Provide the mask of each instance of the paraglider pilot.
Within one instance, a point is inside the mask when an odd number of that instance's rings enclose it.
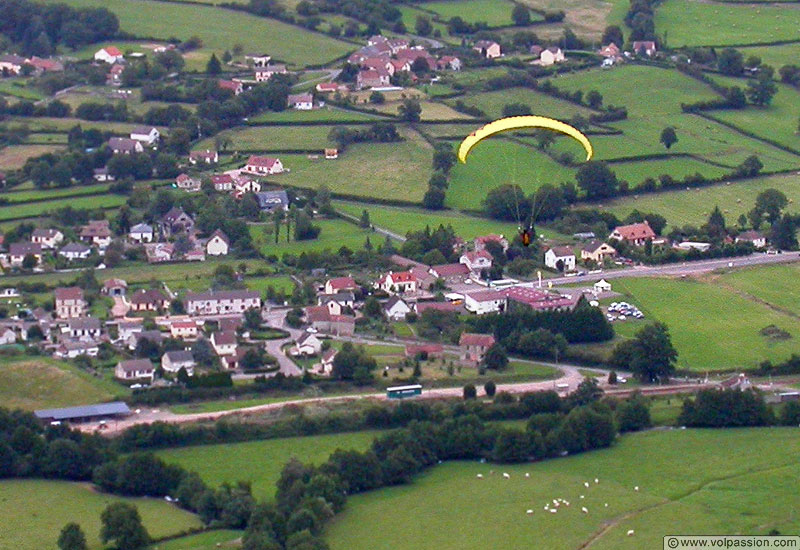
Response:
[[[520,239],[523,246],[527,247],[531,244],[532,240],[531,227],[519,227],[519,233]]]

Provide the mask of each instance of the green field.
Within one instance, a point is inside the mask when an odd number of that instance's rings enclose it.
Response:
[[[224,134],[231,138],[231,143],[228,147],[229,150],[262,151],[285,150],[293,149],[302,150],[314,150],[321,153],[324,148],[334,146],[336,144],[327,138],[333,126],[255,126],[241,128],[229,131]],[[198,143],[194,148],[199,149],[214,148],[215,138],[209,138]]]
[[[579,114],[585,118],[592,114],[592,110],[530,89],[522,88],[511,88],[503,90],[481,93],[446,101],[450,104],[454,104],[459,99],[469,106],[477,107],[483,111],[491,118],[498,118],[502,116],[503,107],[508,104],[519,103],[529,106],[533,114],[551,117],[564,120],[569,119]]]
[[[426,10],[436,13],[445,21],[457,16],[469,23],[485,22],[490,26],[505,26],[512,25],[511,13],[514,5],[504,0],[452,0],[448,1],[441,1],[427,2],[421,5]],[[541,20],[537,13],[531,13],[531,21]]]
[[[25,78],[5,78],[0,81],[0,95],[4,95],[22,99],[35,100],[41,100],[44,96],[41,91],[31,86],[29,80]]]
[[[771,66],[777,70],[784,65],[792,64],[796,64],[800,50],[800,44],[794,43],[783,45],[760,46],[737,48],[743,55],[746,59],[751,56],[756,56],[761,58],[762,62]]]
[[[795,317],[774,309],[767,304],[717,284],[713,280],[645,278],[619,279],[614,285],[614,290],[622,293],[645,314],[646,320],[657,320],[665,323],[669,328],[673,343],[679,353],[677,364],[678,368],[701,372],[720,370],[738,370],[755,368],[763,360],[782,361],[791,354],[800,352],[800,328]],[[774,341],[760,335],[758,331],[772,324],[790,333],[792,337],[788,340]],[[630,336],[641,327],[642,322],[615,324],[615,331],[622,336]]]
[[[254,496],[261,499],[272,499],[276,489],[275,485],[283,467],[290,458],[295,457],[304,462],[318,464],[326,460],[331,453],[337,449],[366,450],[379,432],[371,431],[303,437],[274,439],[231,444],[199,446],[158,451],[157,454],[166,461],[179,464],[188,470],[197,472],[207,484],[215,487],[225,482],[234,483],[241,480],[252,482]]]
[[[798,28],[800,24],[800,12],[795,5],[761,5],[757,6],[704,2],[696,0],[666,0],[655,12],[655,25],[659,32],[667,32],[671,47],[711,45],[739,45],[798,39]]]
[[[149,550],[215,550],[220,547],[224,548],[239,547],[239,540],[243,533],[242,531],[228,530],[214,530],[192,535],[190,535],[154,544],[149,547]]]
[[[707,221],[708,216],[715,206],[719,206],[726,218],[728,225],[734,225],[741,214],[745,214],[754,206],[757,195],[766,189],[774,188],[783,192],[792,202],[786,210],[797,213],[800,202],[800,176],[792,174],[765,177],[734,182],[729,185],[721,184],[697,188],[629,196],[611,201],[606,201],[597,207],[611,212],[623,219],[634,209],[644,212],[655,212],[665,216],[670,226],[679,226],[689,224],[699,226]]]
[[[0,148],[0,170],[14,170],[22,168],[29,158],[37,157],[49,153],[59,152],[65,149],[60,146],[48,145],[14,145]]]
[[[212,52],[219,53],[239,44],[247,51],[269,51],[274,58],[296,66],[302,66],[327,63],[355,49],[351,44],[272,19],[259,17],[241,12],[219,8],[143,0],[132,2],[124,0],[69,0],[67,4],[78,7],[105,7],[118,15],[121,29],[138,36],[155,37],[165,40],[173,36],[183,40],[197,34],[203,41],[203,49],[187,54],[187,61],[194,62],[196,68],[201,68]]]
[[[354,251],[362,248],[367,237],[369,237],[373,247],[383,243],[384,237],[379,234],[359,228],[354,224],[338,219],[333,220],[315,220],[314,223],[323,229],[317,239],[304,241],[296,241],[286,242],[286,230],[284,225],[282,228],[278,245],[274,238],[274,224],[251,225],[250,230],[253,241],[253,245],[265,255],[276,255],[281,258],[285,253],[297,255],[303,252],[315,251],[320,252],[327,249],[335,253],[344,245]]]
[[[0,403],[9,408],[19,408],[31,411],[36,409],[64,407],[109,401],[128,392],[127,388],[109,381],[94,377],[69,363],[45,357],[38,358],[3,358],[0,362]]]
[[[797,284],[800,267],[796,264],[743,269],[729,272],[717,279],[720,284],[728,286],[768,303],[772,306],[795,315],[800,315],[800,289]]]
[[[633,189],[648,178],[658,179],[661,174],[668,174],[677,179],[681,179],[687,176],[699,173],[708,178],[717,178],[731,172],[731,170],[703,162],[692,158],[680,157],[675,158],[639,161],[631,161],[611,164],[611,168],[620,179],[627,181]]]
[[[0,507],[4,511],[0,516],[0,550],[55,550],[60,530],[67,522],[78,522],[86,535],[89,548],[97,550],[103,547],[99,539],[101,513],[108,504],[123,500],[137,506],[145,526],[152,537],[162,537],[202,526],[199,518],[160,499],[136,498],[123,498],[97,492],[87,484],[39,480],[2,480],[0,484]]]
[[[784,534],[798,532],[800,521],[796,512],[800,498],[791,481],[799,478],[800,433],[796,429],[680,430],[625,435],[613,448],[526,465],[500,466],[470,462],[448,462],[417,477],[412,484],[349,497],[346,509],[325,529],[332,550],[394,550],[400,540],[405,550],[427,549],[454,550],[545,548],[549,550],[608,549],[649,549],[662,547],[664,534],[692,533],[715,534],[766,534],[773,528]],[[542,510],[545,503],[561,497],[571,503],[554,514]],[[600,483],[584,489],[583,482],[597,477]],[[499,472],[509,472],[511,480],[504,480]],[[636,533],[631,538],[625,535],[630,528]],[[590,513],[582,515],[580,507],[585,506]],[[712,453],[711,449],[725,449],[723,453]],[[480,472],[485,479],[475,479]]]
[[[5,199],[12,203],[19,203],[77,196],[84,195],[94,195],[108,192],[109,184],[92,184],[90,185],[78,186],[40,190],[12,191],[10,192],[0,193],[0,197]]]
[[[420,202],[425,192],[431,172],[432,147],[417,133],[410,130],[399,129],[406,141],[395,143],[363,143],[351,145],[337,160],[311,159],[306,155],[282,155],[281,159],[290,172],[276,177],[274,181],[294,186],[316,188],[324,184],[334,193],[374,198]]]
[[[42,201],[11,206],[0,207],[0,221],[4,221],[17,219],[38,217],[57,209],[68,205],[74,208],[93,209],[106,208],[116,208],[126,203],[127,197],[121,195],[107,194],[84,197],[73,198],[68,201],[60,200],[56,200]]]
[[[283,111],[267,111],[256,116],[250,117],[249,122],[256,123],[297,122],[343,122],[373,120],[381,120],[383,117],[376,115],[346,110],[339,108],[327,106],[326,107],[309,111],[288,109]]]

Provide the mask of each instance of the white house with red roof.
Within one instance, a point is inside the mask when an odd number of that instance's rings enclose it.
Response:
[[[652,229],[647,221],[621,226],[616,227],[609,236],[609,239],[626,242],[638,246],[644,245],[648,240],[652,240],[656,238],[656,234]]]
[[[445,70],[447,69],[455,71],[460,71],[462,67],[462,62],[458,57],[447,55],[440,58],[437,62],[437,68],[440,70]]]
[[[544,255],[544,261],[546,266],[552,269],[566,272],[575,270],[576,264],[576,257],[572,248],[568,246],[555,246],[549,248]]]
[[[388,86],[390,85],[390,76],[389,71],[385,69],[370,69],[359,71],[356,78],[356,89],[360,90],[368,88],[376,88]]]
[[[502,235],[491,234],[489,235],[481,236],[474,238],[474,244],[475,250],[484,250],[488,242],[495,242],[501,246],[504,252],[508,249],[509,243],[507,239]]]
[[[241,81],[228,80],[222,79],[218,79],[218,87],[222,89],[230,90],[237,96],[241,94],[244,90],[243,85]]]
[[[197,339],[199,332],[199,327],[196,321],[191,319],[186,319],[184,320],[179,320],[173,321],[170,325],[170,334],[172,338],[176,338],[190,340]]]
[[[459,342],[459,346],[461,349],[461,360],[476,363],[480,362],[490,347],[495,344],[495,338],[490,334],[462,333]]]
[[[418,281],[415,275],[409,271],[403,272],[393,272],[391,271],[379,279],[376,285],[376,287],[390,294],[396,294],[413,293],[417,291],[418,285]]]
[[[180,189],[184,190],[188,192],[195,192],[201,190],[201,179],[192,177],[185,173],[180,173],[176,178],[176,186]]]
[[[278,174],[284,172],[284,167],[279,158],[251,155],[248,160],[242,171],[243,172],[255,175],[269,175]]]
[[[333,278],[326,281],[324,290],[326,294],[335,294],[341,291],[355,291],[358,287],[355,281],[352,277],[336,277],[338,278]]]
[[[258,181],[254,180],[247,176],[237,175],[233,177],[233,193],[235,198],[239,199],[247,193],[257,193],[261,191],[262,186]]]
[[[657,49],[656,45],[654,41],[633,41],[633,52],[638,55],[641,53],[649,57],[651,57],[657,53]]]
[[[488,40],[480,40],[474,44],[473,49],[474,50],[487,59],[493,59],[502,56],[501,46],[497,42]]]
[[[465,294],[464,307],[470,312],[480,315],[504,311],[506,306],[506,294],[500,290],[488,289],[473,292]]]
[[[269,64],[263,67],[257,67],[255,70],[255,80],[258,82],[263,82],[267,81],[272,78],[273,75],[278,74],[286,74],[287,72],[286,65],[282,64]]]
[[[211,256],[223,256],[229,254],[230,244],[229,238],[220,229],[216,229],[212,234],[206,243],[205,248],[206,253]]]
[[[471,272],[479,272],[485,269],[490,269],[492,266],[492,256],[487,250],[479,250],[477,251],[472,251],[464,253],[459,259],[459,262],[466,265]]]
[[[114,46],[108,46],[97,51],[94,55],[94,61],[101,61],[112,65],[123,60],[124,56],[121,50]]]
[[[189,160],[190,164],[194,165],[199,164],[213,164],[217,163],[219,159],[217,151],[211,150],[205,149],[207,150],[191,151],[189,155]]]
[[[287,103],[288,107],[298,110],[312,110],[314,106],[313,95],[310,93],[303,93],[299,94],[290,94],[287,98]]]
[[[316,91],[320,93],[334,93],[338,91],[342,91],[346,90],[346,86],[335,82],[324,82],[316,85]]]
[[[215,190],[221,192],[232,191],[234,187],[234,179],[232,175],[227,173],[221,174],[213,174],[211,177],[211,181],[213,185]]]

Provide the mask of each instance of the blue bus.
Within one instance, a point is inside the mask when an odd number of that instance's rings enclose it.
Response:
[[[387,398],[392,399],[400,399],[417,396],[421,395],[422,390],[422,386],[418,384],[413,385],[397,386],[387,388]]]

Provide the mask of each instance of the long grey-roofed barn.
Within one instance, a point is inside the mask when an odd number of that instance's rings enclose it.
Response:
[[[99,404],[72,407],[51,409],[36,410],[34,413],[37,418],[44,421],[67,421],[80,422],[107,419],[129,415],[131,412],[127,404],[123,402],[112,402]]]

